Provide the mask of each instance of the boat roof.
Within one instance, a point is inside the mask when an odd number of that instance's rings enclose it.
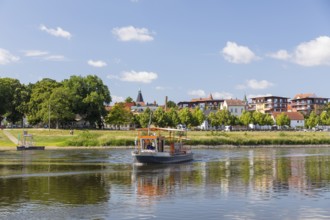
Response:
[[[140,128],[135,130],[140,131],[178,131],[185,132],[186,130],[187,129],[182,129],[168,128],[164,128],[154,127],[152,128]]]

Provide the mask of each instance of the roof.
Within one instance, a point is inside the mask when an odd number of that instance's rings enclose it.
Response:
[[[141,90],[139,90],[138,93],[137,100],[136,98],[136,103],[143,103],[144,102]]]
[[[244,101],[236,99],[226,99],[228,100],[224,100],[227,104],[227,106],[245,106],[246,104]]]
[[[312,93],[306,93],[304,94],[299,94],[295,95],[295,98],[294,96],[293,100],[300,99],[314,98],[319,99],[327,99],[329,98],[317,97],[316,94]]]
[[[289,99],[289,98],[281,96],[267,95],[263,96],[259,96],[253,97],[250,99],[254,99],[267,98],[276,98]]]
[[[287,115],[288,116],[290,120],[304,120],[304,116],[301,113],[297,112],[273,112],[272,114],[275,119],[277,118],[277,116],[283,113]]]

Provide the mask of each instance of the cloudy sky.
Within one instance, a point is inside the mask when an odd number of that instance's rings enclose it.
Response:
[[[207,97],[211,92],[214,98],[243,98],[245,94],[249,97],[261,95],[274,95],[292,97],[298,93],[315,93],[319,96],[330,97],[330,0],[284,0],[276,1],[252,0],[248,1],[228,0],[108,0],[91,1],[65,0],[36,0],[32,1],[14,0],[0,0],[0,77],[10,77],[19,79],[23,83],[34,83],[43,78],[50,78],[60,81],[74,74],[84,76],[90,74],[97,74],[109,88],[114,101],[120,101],[129,96],[135,99],[140,88],[147,102],[157,101],[160,105],[164,103],[165,96],[176,102],[199,97]]]

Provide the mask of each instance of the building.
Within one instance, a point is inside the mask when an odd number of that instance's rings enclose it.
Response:
[[[155,100],[154,103],[145,103],[143,97],[141,89],[139,89],[136,101],[134,102],[136,103],[135,105],[130,107],[132,112],[135,113],[140,113],[144,111],[148,108],[152,111],[154,111],[159,107]]]
[[[282,112],[286,115],[287,115],[290,120],[290,127],[292,128],[296,128],[298,127],[303,128],[305,124],[305,120],[303,114],[302,114],[298,112]],[[276,122],[276,118],[282,113],[280,112],[273,112],[272,115],[273,120]]]
[[[246,110],[246,102],[242,101],[243,100],[233,99],[227,99],[219,105],[221,110],[226,109],[233,115],[239,117],[240,117],[244,110]]]
[[[203,110],[205,110],[210,109],[215,110],[220,108],[220,104],[225,100],[221,99],[213,99],[212,94],[210,94],[209,97],[205,98],[199,98],[193,99],[190,101],[184,101],[180,102],[177,104],[179,108],[183,108],[187,107],[190,108],[194,108],[198,107]]]
[[[285,112],[287,111],[288,103],[288,98],[284,97],[276,96],[261,96],[263,97],[258,97],[252,98],[252,103],[251,101],[249,110],[253,111],[257,111],[263,113],[281,112]]]
[[[312,93],[308,93],[306,94],[298,94],[292,99],[291,100],[291,111],[294,112],[299,112],[306,115],[307,113],[308,115],[311,111],[315,111],[316,114],[320,114],[323,110],[324,108],[327,104],[329,100],[329,98],[326,98],[318,97],[314,94]]]

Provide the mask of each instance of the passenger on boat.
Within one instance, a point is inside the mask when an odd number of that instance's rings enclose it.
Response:
[[[148,144],[147,147],[148,150],[154,150],[156,148],[154,147],[150,144]]]

